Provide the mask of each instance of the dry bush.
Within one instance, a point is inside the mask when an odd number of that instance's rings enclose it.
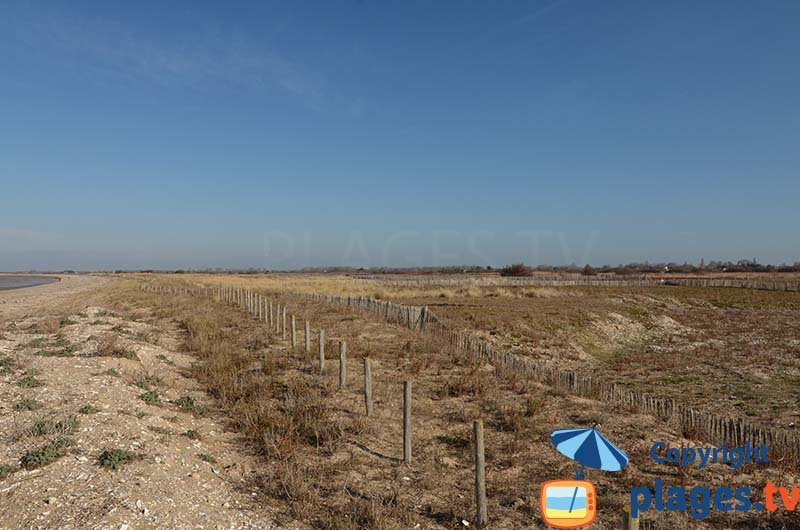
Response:
[[[320,518],[316,521],[317,527],[323,530],[352,530],[364,529],[413,528],[413,518],[409,516],[408,511],[399,509],[396,494],[385,496],[374,495],[368,496],[349,490],[346,502],[337,506],[324,518]]]
[[[61,326],[60,320],[56,318],[46,318],[38,323],[37,328],[42,333],[48,334],[52,334],[56,333],[60,330]]]
[[[513,276],[517,277],[528,276],[533,276],[533,269],[527,266],[523,263],[516,263],[511,265],[500,270],[501,276]]]
[[[465,373],[459,373],[447,381],[443,386],[442,392],[443,396],[455,397],[468,396],[479,398],[484,397],[491,388],[492,382],[485,373],[481,372],[479,366],[474,365],[470,371]]]
[[[137,355],[126,347],[119,339],[117,335],[109,333],[102,336],[98,339],[97,350],[97,355],[104,357],[119,357],[134,360],[138,359]]]

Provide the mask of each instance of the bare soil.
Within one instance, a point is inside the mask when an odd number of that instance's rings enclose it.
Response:
[[[155,327],[146,314],[120,315],[90,303],[108,283],[106,279],[76,275],[50,285],[0,293],[0,433],[0,462],[11,473],[0,481],[0,528],[274,528],[270,512],[247,485],[257,461],[243,450],[236,433],[226,429],[214,406],[196,380],[186,376],[194,358],[179,349],[183,337],[173,322]],[[63,445],[47,466],[26,468],[20,461],[32,450]],[[103,466],[100,461],[104,450],[125,450],[131,460],[114,470]],[[198,407],[194,412],[171,401],[190,396]],[[158,394],[161,403],[149,404],[140,398],[149,389]],[[20,386],[31,375],[41,386]]]

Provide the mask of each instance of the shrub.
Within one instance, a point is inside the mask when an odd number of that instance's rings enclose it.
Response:
[[[64,449],[69,446],[74,444],[73,440],[67,437],[60,437],[55,440],[42,446],[27,451],[20,460],[21,465],[26,469],[33,469],[42,467],[51,463],[64,455]]]
[[[0,374],[4,374],[9,373],[17,366],[14,360],[9,358],[0,358]]]
[[[511,265],[500,270],[501,276],[515,276],[519,277],[524,276],[531,276],[534,270],[527,266],[523,263],[516,263]]]
[[[215,464],[216,463],[216,459],[212,456],[208,454],[204,453],[200,453],[196,455],[199,459],[203,461],[211,464]]]
[[[34,374],[30,373],[17,382],[19,387],[26,388],[32,388],[44,386],[44,382],[36,378]]]
[[[176,405],[182,409],[187,410],[192,412],[196,415],[202,415],[204,411],[203,407],[195,403],[193,399],[189,396],[183,396],[171,402]]]
[[[47,318],[39,323],[37,327],[41,330],[41,332],[50,334],[58,332],[61,326],[59,319],[51,318]]]
[[[68,417],[57,421],[51,419],[39,420],[28,430],[29,434],[33,436],[45,436],[53,433],[66,434],[71,434],[77,429],[78,421],[75,417]]]
[[[161,400],[157,392],[153,391],[149,391],[139,395],[139,398],[149,405],[156,405],[161,404]]]
[[[106,375],[113,377],[118,377],[120,376],[120,372],[112,367],[105,372],[105,376]]]
[[[92,414],[96,413],[100,410],[99,409],[93,405],[90,404],[86,404],[79,409],[79,413],[84,414]]]
[[[14,409],[18,411],[32,411],[41,409],[45,405],[35,399],[25,398],[14,404]]]
[[[119,357],[134,360],[138,360],[138,356],[133,352],[124,347],[120,342],[117,335],[107,334],[98,339],[97,353],[99,356],[108,357]]]
[[[166,364],[173,366],[175,365],[175,362],[171,360],[163,354],[161,354],[157,356],[158,359]]]
[[[0,480],[5,479],[11,472],[12,471],[12,467],[6,464],[2,464],[1,466],[0,464]]]
[[[129,451],[121,449],[105,449],[100,455],[97,462],[103,467],[109,468],[115,470],[132,461],[138,458],[138,455]]]
[[[189,430],[185,431],[182,435],[192,440],[200,440],[201,438],[200,434],[197,430]]]
[[[581,274],[585,276],[594,276],[597,274],[593,267],[592,267],[588,264],[586,264],[583,269],[582,268]]]
[[[168,435],[173,434],[171,430],[167,428],[158,426],[148,426],[148,429],[153,432],[159,434],[164,435]]]
[[[77,323],[68,317],[61,317],[59,321],[59,326],[62,327],[75,324]]]

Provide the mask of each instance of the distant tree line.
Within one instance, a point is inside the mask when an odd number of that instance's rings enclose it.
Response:
[[[707,264],[702,259],[699,265],[684,263],[669,262],[665,263],[654,263],[646,262],[594,267],[588,264],[582,267],[573,264],[565,266],[557,266],[543,265],[531,267],[521,263],[516,263],[499,269],[500,274],[504,276],[529,276],[536,272],[546,272],[579,273],[585,275],[612,274],[677,273],[681,274],[700,273],[744,273],[748,272],[773,273],[800,272],[800,263],[775,265],[758,263],[755,259],[751,260],[743,259],[735,262],[729,261],[712,261]]]

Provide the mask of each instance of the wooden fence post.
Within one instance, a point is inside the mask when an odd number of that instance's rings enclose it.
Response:
[[[485,478],[485,460],[484,441],[483,424],[482,420],[474,420],[473,425],[473,440],[475,471],[475,489],[476,511],[476,526],[481,527],[487,525],[487,504]]]
[[[364,359],[364,387],[365,409],[365,413],[368,418],[372,414],[372,386],[371,363],[370,358],[366,357]]]
[[[403,462],[406,464],[410,464],[412,459],[411,444],[411,385],[410,381],[404,381],[403,386]]]
[[[284,305],[282,309],[282,338],[284,341],[287,337],[286,338],[287,332],[287,327],[286,323],[287,309],[285,305]]]
[[[622,518],[622,522],[623,530],[639,530],[640,526],[638,517],[634,518],[631,514],[631,506],[624,506],[623,511]]]
[[[291,346],[293,350],[296,349],[297,342],[296,329],[296,318],[294,314],[292,314],[290,318],[291,320]]]
[[[311,350],[310,325],[309,320],[308,322],[307,318],[304,322],[305,346],[305,354],[309,354]]]
[[[325,359],[325,333],[324,329],[319,329],[319,342],[318,346],[319,356],[319,367],[320,373],[324,373]]]
[[[339,341],[339,388],[341,389],[345,388],[346,384],[346,343],[343,341]]]

